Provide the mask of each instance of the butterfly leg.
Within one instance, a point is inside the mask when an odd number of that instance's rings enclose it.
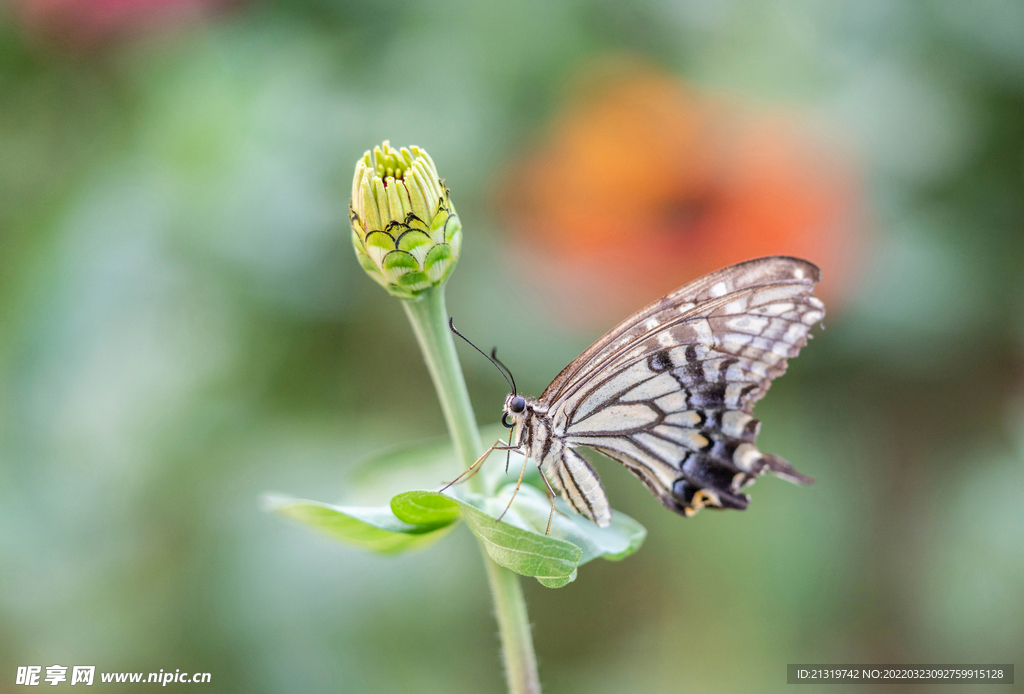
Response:
[[[504,511],[496,518],[496,522],[499,522],[508,511],[515,497],[519,492],[528,461],[528,459],[524,459],[523,465],[514,491]],[[508,454],[510,457],[511,446],[508,450]]]
[[[438,491],[442,492],[458,482],[471,473],[475,474],[484,461],[493,450],[507,450],[518,449],[518,446],[509,446],[499,438],[496,442],[486,449],[482,455],[467,469],[451,482],[450,482],[443,487]]]
[[[505,472],[507,475],[510,462],[510,457],[512,448],[510,447],[505,450],[507,450]],[[515,427],[514,426],[510,429],[509,436],[509,442],[515,439],[514,438]]]
[[[538,470],[547,490],[548,496],[551,503],[551,508],[547,525],[545,532],[545,536],[549,534],[552,521],[555,510],[555,505],[556,495],[545,475],[540,465],[538,465]]]

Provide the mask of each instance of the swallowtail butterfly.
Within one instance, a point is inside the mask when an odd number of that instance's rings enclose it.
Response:
[[[750,498],[741,491],[766,471],[797,484],[814,482],[777,456],[760,452],[755,443],[761,423],[752,416],[753,407],[806,343],[811,328],[825,316],[824,304],[812,294],[821,271],[809,261],[777,255],[736,264],[692,281],[626,319],[571,362],[535,400],[512,392],[505,400],[502,422],[514,431],[509,447],[496,444],[492,448],[517,450],[539,467],[545,482],[559,492],[572,508],[601,527],[610,524],[611,508],[598,475],[576,449],[587,446],[624,465],[669,509],[689,517],[704,507],[745,509]]]

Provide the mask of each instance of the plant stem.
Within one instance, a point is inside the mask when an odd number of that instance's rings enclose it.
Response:
[[[443,285],[423,293],[418,300],[402,302],[415,333],[439,398],[444,416],[458,456],[464,469],[469,467],[484,450],[449,325]],[[509,692],[513,694],[539,694],[540,688],[535,655],[525,601],[518,576],[513,572],[495,563],[481,544],[480,548],[487,572],[498,621]],[[467,482],[471,491],[482,492],[485,475],[473,475]]]
[[[535,656],[526,605],[518,575],[511,571],[498,565],[483,551],[484,558],[497,615],[509,691],[516,694],[540,694],[540,687]]]
[[[439,398],[443,414],[459,460],[468,468],[483,450],[477,424],[449,326],[443,286],[427,290],[418,300],[401,302],[411,323]],[[479,493],[480,475],[472,475],[466,482],[471,490]]]

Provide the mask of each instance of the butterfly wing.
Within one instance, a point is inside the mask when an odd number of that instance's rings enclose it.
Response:
[[[786,257],[769,257],[734,265],[694,281],[628,318],[570,364],[540,396],[554,425],[569,445],[587,445],[624,464],[670,509],[689,516],[704,506],[745,508],[749,498],[739,491],[767,470],[795,482],[810,482],[779,457],[760,453],[755,444],[760,424],[752,415],[753,406],[806,343],[810,328],[824,317],[824,305],[811,294],[821,275],[817,267],[807,261]]]

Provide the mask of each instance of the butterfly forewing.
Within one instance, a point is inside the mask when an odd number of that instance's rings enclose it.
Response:
[[[752,417],[752,407],[806,343],[810,328],[824,317],[824,305],[810,294],[821,274],[815,265],[795,258],[771,257],[731,266],[690,283],[627,319],[571,363],[549,386],[539,400],[570,454],[572,446],[587,445],[624,464],[668,507],[687,516],[703,506],[744,508],[749,498],[739,491],[767,469],[793,481],[810,482],[779,457],[762,454],[754,444],[760,423]],[[575,508],[605,503],[603,491],[588,478],[594,471],[565,461],[557,472],[565,478],[577,470],[583,479],[573,486],[560,479],[557,486]],[[586,490],[593,490],[593,499],[586,498]]]
[[[706,302],[752,287],[794,282],[808,286],[808,294],[819,279],[820,271],[811,263],[795,258],[776,256],[752,260],[725,268],[700,278],[678,289],[631,316],[611,330],[574,360],[554,379],[541,396],[542,401],[553,402],[569,387],[603,364],[604,360],[634,339],[649,332],[650,318],[663,323],[666,316],[674,313],[680,315],[686,312],[699,312]]]

